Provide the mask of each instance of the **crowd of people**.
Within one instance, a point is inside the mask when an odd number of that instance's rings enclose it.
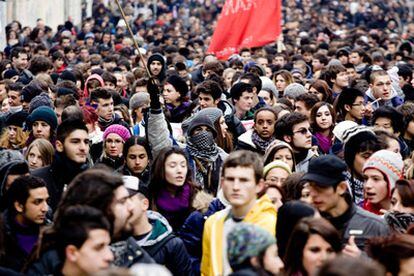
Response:
[[[206,51],[223,1],[164,1],[124,0],[122,6],[135,37],[130,36],[114,1],[94,1],[93,15],[77,27],[69,20],[53,31],[43,19],[38,19],[35,27],[23,26],[16,20],[6,26],[7,45],[0,57],[0,274],[9,275],[301,275],[412,275],[414,270],[414,27],[406,1],[283,1],[283,34],[272,44],[255,48],[244,48],[224,61]],[[140,47],[134,48],[134,38]]]

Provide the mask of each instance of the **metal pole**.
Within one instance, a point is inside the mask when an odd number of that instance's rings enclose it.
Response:
[[[117,4],[127,28],[132,39],[134,43],[134,45],[140,57],[142,64],[146,70],[147,73],[150,78],[152,76],[146,64],[142,54],[141,53],[139,49],[139,46],[136,40],[130,27],[128,22],[127,22],[125,14],[119,2],[119,0],[115,0]]]

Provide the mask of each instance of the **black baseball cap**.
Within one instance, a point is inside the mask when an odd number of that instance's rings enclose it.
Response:
[[[326,155],[312,158],[309,163],[308,171],[302,178],[302,180],[314,182],[317,186],[328,187],[337,185],[340,182],[346,179],[345,172],[346,174],[347,167],[344,161],[334,155]]]

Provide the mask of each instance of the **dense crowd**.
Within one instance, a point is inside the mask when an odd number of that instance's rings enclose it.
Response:
[[[307,275],[412,275],[414,271],[414,43],[414,24],[406,1],[294,1],[283,1],[283,34],[272,44],[254,48],[243,48],[223,62],[206,51],[224,1],[167,1],[123,0],[122,6],[135,37],[130,37],[115,1],[94,1],[92,17],[84,18],[80,27],[69,20],[53,31],[44,19],[38,19],[35,27],[23,26],[16,20],[6,26],[7,44],[0,58],[0,274],[9,275]]]

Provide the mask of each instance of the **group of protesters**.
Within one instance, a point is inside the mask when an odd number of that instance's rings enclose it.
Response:
[[[35,26],[22,26],[18,20],[6,25],[7,45],[0,56],[0,275],[304,275],[410,275],[414,273],[414,41],[414,25],[406,1],[283,1],[283,33],[274,43],[257,48],[242,48],[225,61],[206,51],[223,1],[143,1],[121,0],[125,21],[113,1],[94,1],[92,17],[85,18],[78,27],[69,20],[54,30],[47,26],[47,19],[38,19]],[[132,38],[126,24],[132,28]]]

